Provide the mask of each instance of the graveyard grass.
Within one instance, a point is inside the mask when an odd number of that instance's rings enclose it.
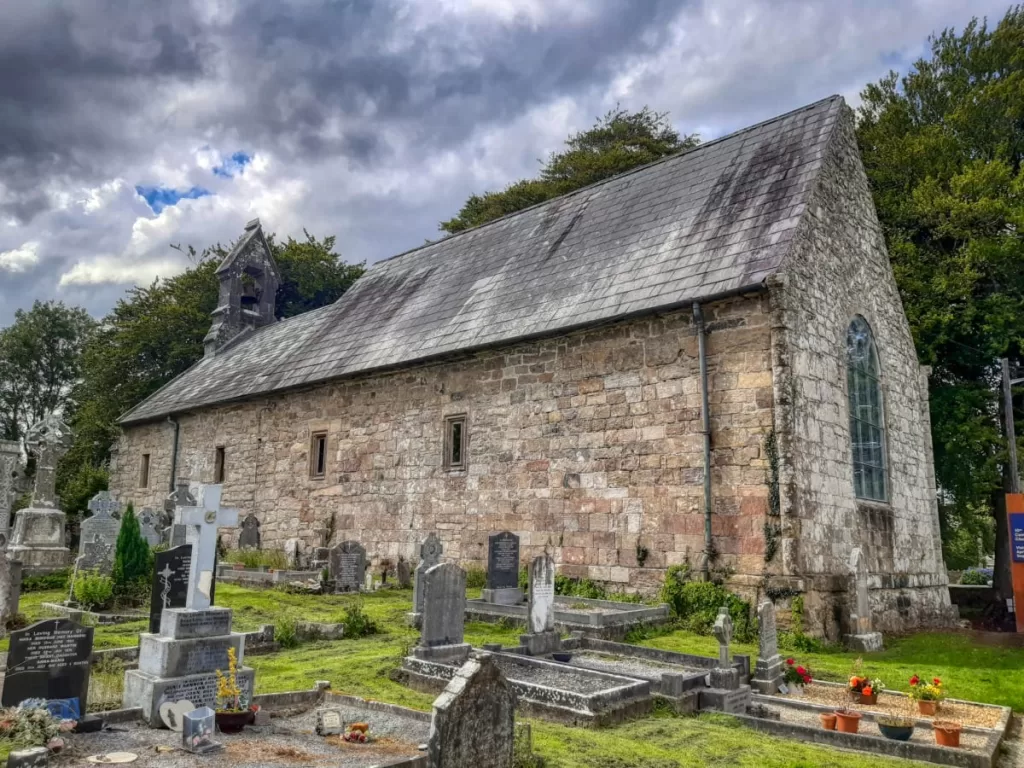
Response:
[[[336,691],[429,711],[434,696],[413,691],[392,680],[390,675],[416,641],[417,633],[405,625],[404,616],[411,606],[411,590],[390,590],[362,596],[313,596],[219,584],[216,603],[235,609],[235,631],[247,631],[288,619],[327,622],[341,621],[346,607],[358,602],[381,630],[377,635],[301,645],[269,655],[246,655],[246,663],[257,669],[257,691],[262,693],[312,688],[314,680],[329,680]],[[680,717],[660,711],[655,716],[606,729],[584,730],[533,720],[535,749],[551,768],[671,768],[678,765],[726,765],[795,768],[802,766],[895,766],[907,763],[874,756],[845,753],[756,733],[723,716]],[[911,674],[943,677],[951,696],[1007,705],[1024,712],[1024,649],[984,647],[959,634],[924,633],[905,638],[887,640],[887,651],[864,655],[864,672],[883,678],[889,688],[904,689]],[[791,650],[787,653],[809,665],[820,679],[846,680],[856,654],[830,650],[804,654]],[[643,644],[668,650],[717,655],[715,638],[677,631],[652,634]],[[134,645],[146,622],[96,627],[96,649]],[[466,627],[466,640],[478,646],[486,642],[516,643],[521,629],[471,622]],[[52,591],[23,594],[21,608],[30,620],[44,618],[40,603],[64,599],[63,593]],[[736,643],[733,652],[757,654],[756,645]],[[119,671],[107,672],[109,686],[116,687]]]

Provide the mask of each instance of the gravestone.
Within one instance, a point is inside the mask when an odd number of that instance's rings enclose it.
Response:
[[[767,600],[760,603],[758,607],[759,629],[759,650],[754,677],[751,681],[751,687],[760,693],[769,695],[774,694],[779,690],[779,685],[783,679],[783,661],[778,651],[778,645],[775,610],[773,603]]]
[[[65,540],[65,514],[60,511],[55,490],[57,463],[70,447],[72,436],[71,430],[55,414],[31,427],[26,436],[26,443],[36,457],[36,472],[31,506],[17,513],[10,541],[9,557],[22,562],[28,574],[42,574],[65,568],[69,564],[70,552]]]
[[[318,736],[339,735],[344,733],[345,727],[343,713],[340,708],[333,707],[322,707],[316,710],[316,722],[315,731]]]
[[[14,483],[20,464],[20,445],[17,441],[0,440],[0,637],[4,636],[7,619],[17,614],[20,592],[22,563],[8,558],[8,548],[11,536],[10,523],[10,516],[15,497]]]
[[[523,602],[523,594],[519,587],[520,538],[516,534],[505,531],[500,533],[490,535],[488,539],[488,555],[487,586],[482,592],[482,599],[488,602],[505,605],[515,605]]]
[[[527,650],[528,655],[542,655],[558,651],[560,647],[560,639],[554,628],[555,564],[550,555],[546,552],[533,560],[529,569],[529,587],[527,621],[527,634],[520,636],[521,643]]]
[[[465,659],[470,649],[469,645],[464,642],[464,618],[466,602],[466,572],[455,563],[444,563],[432,567],[424,574],[424,600],[421,635],[419,643],[413,654],[422,659],[435,660]]]
[[[178,508],[180,519],[193,528],[187,587],[184,608],[170,607],[162,610],[159,633],[142,633],[139,637],[139,668],[125,672],[124,707],[141,707],[144,719],[153,727],[161,726],[160,708],[165,702],[190,701],[199,707],[216,705],[217,689],[216,670],[228,671],[228,649],[234,649],[238,666],[237,681],[246,702],[251,701],[255,671],[244,666],[244,634],[231,632],[232,614],[231,609],[211,607],[218,527],[236,527],[239,511],[220,507],[221,485],[200,486],[196,494],[197,505]],[[163,578],[173,579],[168,563],[164,560]]]
[[[87,709],[90,666],[93,642],[93,628],[83,626],[68,619],[48,619],[11,633],[6,672],[0,704],[5,707],[18,706],[23,700],[36,698],[48,700],[77,698],[81,712]]]
[[[162,612],[168,608],[178,608],[186,606],[192,546],[187,544],[156,553],[154,557],[154,574],[152,582],[150,610],[149,633],[155,633],[159,631]]]
[[[844,636],[844,642],[850,650],[868,652],[883,650],[883,638],[881,633],[873,631],[872,616],[868,586],[868,574],[863,551],[858,547],[851,552],[849,564],[850,573],[849,588],[854,597],[855,607],[850,616],[851,633]]]
[[[396,568],[397,579],[398,587],[402,589],[410,588],[411,583],[411,572],[409,563],[400,555]]]
[[[166,528],[161,532],[162,540],[168,547],[175,547],[188,543],[189,526],[182,523],[180,519],[179,508],[192,506],[196,505],[196,499],[187,480],[178,478],[175,491],[168,495],[164,503],[165,513],[170,522]]]
[[[162,519],[153,509],[146,507],[139,512],[137,517],[140,527],[140,533],[147,543],[151,548],[160,545],[161,541],[160,527],[162,523]]]
[[[486,766],[490,768],[512,768],[515,734],[514,711],[516,697],[512,687],[489,653],[478,653],[463,664],[433,705],[428,751],[431,766]]]
[[[413,586],[413,611],[406,615],[409,625],[418,629],[421,625],[423,605],[423,578],[426,571],[438,564],[443,553],[443,546],[436,534],[430,533],[420,546],[420,558],[415,570]]]
[[[359,592],[364,583],[366,563],[366,551],[357,541],[345,541],[332,549],[330,561],[331,575],[335,585],[335,591],[339,593],[352,592]]]
[[[730,644],[733,637],[733,624],[727,606],[721,606],[712,630],[719,644],[718,666],[710,671],[708,677],[709,688],[699,691],[699,709],[718,710],[733,714],[744,714],[751,700],[751,686],[740,684],[740,673],[730,659]]]
[[[259,529],[260,523],[257,517],[253,514],[249,514],[243,520],[241,524],[241,532],[239,536],[238,543],[239,549],[260,549],[261,539]]]
[[[81,550],[76,567],[81,571],[97,571],[108,576],[113,568],[117,538],[120,530],[121,520],[112,516],[121,511],[121,504],[111,497],[108,491],[101,491],[89,501],[88,506],[92,514],[81,522]]]

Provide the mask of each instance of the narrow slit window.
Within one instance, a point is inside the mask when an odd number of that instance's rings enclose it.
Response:
[[[880,367],[877,349],[870,326],[863,317],[856,316],[848,327],[847,344],[849,414],[854,491],[857,498],[871,501],[888,502],[886,440]]]
[[[327,453],[327,437],[326,433],[316,433],[312,435],[311,446],[310,477],[316,479],[325,477],[326,473]]]
[[[149,453],[141,455],[139,474],[139,488],[147,488],[149,483],[150,455]]]
[[[225,478],[225,446],[216,446],[214,474],[214,483],[217,484],[223,483]]]
[[[464,469],[467,464],[467,444],[466,415],[446,417],[445,421],[444,464],[446,469]]]

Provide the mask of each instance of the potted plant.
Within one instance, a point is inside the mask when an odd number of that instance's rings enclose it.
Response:
[[[220,670],[216,670],[218,687],[217,698],[217,708],[215,712],[215,721],[222,733],[238,733],[254,720],[254,710],[243,700],[242,693],[237,682],[237,659],[234,647],[228,649],[228,672],[225,676]]]
[[[813,679],[809,669],[796,663],[792,657],[786,660],[786,665],[784,675],[784,683],[792,690],[795,695],[802,695],[804,686],[811,683]]]
[[[859,728],[859,723],[862,717],[861,713],[852,710],[844,709],[840,709],[835,711],[837,729],[839,732],[848,733],[857,733]]]
[[[830,731],[835,730],[837,718],[836,713],[820,712],[819,717],[823,729]]]
[[[909,696],[917,702],[919,713],[926,715],[935,716],[941,701],[945,695],[941,680],[937,677],[933,678],[930,684],[924,681],[919,676],[915,675],[909,679],[910,689]]]
[[[959,747],[962,728],[961,724],[957,722],[949,721],[936,720],[932,723],[937,745],[948,747]]]
[[[852,701],[867,705],[876,705],[878,694],[886,689],[884,683],[881,679],[856,676],[851,676],[849,683],[849,687],[850,697]]]

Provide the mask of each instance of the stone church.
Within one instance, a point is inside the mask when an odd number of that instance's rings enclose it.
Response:
[[[334,304],[276,323],[273,315],[279,276],[258,220],[252,222],[219,269],[220,295],[202,360],[121,417],[123,433],[112,459],[111,488],[120,500],[159,507],[177,478],[224,485],[224,502],[258,516],[265,549],[297,540],[302,550],[357,538],[375,561],[414,557],[418,542],[431,530],[443,538],[446,555],[466,565],[485,563],[487,536],[505,529],[521,534],[525,559],[548,547],[563,574],[597,580],[614,589],[655,592],[669,566],[679,563],[726,578],[731,588],[748,596],[803,597],[808,631],[835,638],[845,630],[852,603],[849,564],[856,548],[867,570],[874,626],[886,632],[945,622],[951,614],[941,550],[930,434],[927,371],[919,365],[854,137],[854,116],[840,97],[832,97],[668,158],[375,264]]]

